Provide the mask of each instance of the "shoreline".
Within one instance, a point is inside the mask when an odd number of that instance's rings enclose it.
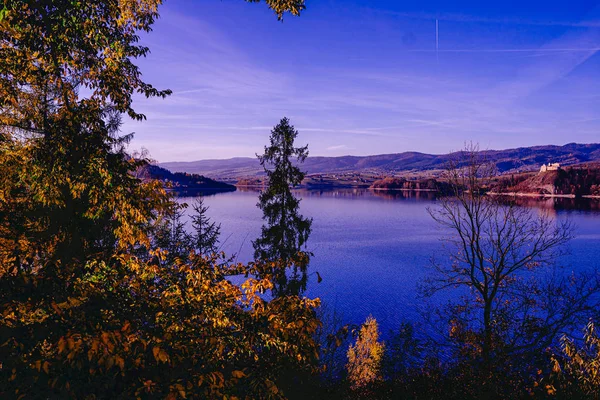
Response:
[[[573,194],[544,194],[536,193],[514,192],[507,192],[503,193],[491,192],[486,193],[492,196],[501,196],[524,197],[546,199],[559,198],[572,199],[583,198],[587,199],[600,200],[600,195],[585,195],[578,197]]]
[[[295,188],[295,189],[316,190],[320,190],[353,189],[362,189],[371,191],[392,192],[396,191],[407,192],[413,192],[440,193],[437,189],[417,189],[395,188],[375,188],[360,186],[348,186],[344,185],[334,186],[325,185],[321,186],[306,186],[302,185]],[[558,198],[565,199],[576,199],[578,198],[594,200],[600,200],[600,195],[585,195],[578,197],[573,194],[544,194],[520,192],[505,192],[501,193],[495,192],[488,192],[487,195],[494,196],[517,197],[529,198],[546,199]],[[259,189],[265,188],[267,186],[261,185],[234,185],[238,188]]]
[[[420,192],[429,192],[440,193],[438,190],[434,189],[416,189],[396,188],[373,188],[369,187],[368,190],[381,191],[399,191]]]

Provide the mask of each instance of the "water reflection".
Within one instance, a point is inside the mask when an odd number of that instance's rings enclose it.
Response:
[[[411,199],[432,201],[436,199],[437,195],[434,191],[395,190],[376,190],[360,188],[341,188],[337,189],[297,189],[293,192],[302,197],[315,197],[360,199],[378,198],[388,200],[396,200]],[[251,187],[237,188],[240,193],[259,193],[261,188]]]
[[[297,189],[293,192],[303,198],[313,198],[317,197],[345,199],[381,199],[390,201],[405,200],[421,200],[430,202],[435,200],[440,196],[434,191],[396,190],[378,190],[359,188],[341,188],[337,189]],[[508,203],[513,202],[520,206],[534,208],[538,208],[549,211],[579,211],[600,212],[600,199],[592,198],[537,197],[507,197],[496,197],[499,201]],[[261,188],[251,187],[238,188],[238,192],[245,193],[259,193]],[[208,195],[213,195],[216,193],[208,193]]]
[[[383,198],[387,200],[401,200],[406,199],[423,200],[432,201],[437,199],[437,193],[432,191],[411,191],[399,190],[395,191],[379,190],[372,190],[373,195],[379,197]]]
[[[319,284],[315,276],[310,277],[307,296],[312,298],[319,297],[330,310],[336,310],[347,322],[360,323],[371,313],[377,318],[383,331],[397,328],[401,322],[420,317],[418,311],[423,305],[423,300],[418,297],[417,286],[430,272],[432,255],[441,261],[448,254],[442,239],[449,234],[434,222],[427,211],[427,207],[436,206],[435,194],[431,192],[379,191],[356,189],[313,190],[296,190],[297,195],[303,199],[300,205],[302,214],[314,218],[313,229],[308,250],[314,253],[308,273],[318,271],[324,280]],[[554,213],[557,219],[569,218],[575,226],[575,239],[568,244],[569,255],[560,260],[561,265],[567,273],[600,268],[600,201],[594,200],[518,198],[520,205]],[[253,256],[251,241],[259,236],[263,215],[257,207],[259,189],[241,188],[236,192],[213,194],[205,198],[205,204],[209,206],[209,217],[222,224],[222,250],[229,254],[235,254],[239,262],[249,262]],[[193,198],[182,198],[178,200],[191,205]]]
[[[600,199],[582,198],[566,198],[556,197],[554,198],[516,197],[516,204],[526,207],[533,207],[553,211],[585,211],[600,212]]]
[[[188,198],[201,197],[214,196],[223,193],[227,193],[236,191],[236,188],[226,189],[182,189],[181,188],[170,190],[176,197],[181,198]]]

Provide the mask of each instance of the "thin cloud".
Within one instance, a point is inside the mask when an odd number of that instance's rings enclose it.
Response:
[[[289,117],[300,132],[302,143],[309,143],[313,154],[338,152],[371,153],[411,150],[444,152],[451,143],[461,143],[470,137],[498,148],[551,140],[573,134],[572,140],[584,141],[599,125],[591,106],[600,90],[594,71],[578,74],[577,69],[600,51],[600,29],[568,29],[566,34],[536,49],[529,43],[522,48],[517,47],[524,29],[518,28],[516,41],[510,34],[500,39],[485,32],[477,43],[487,43],[483,48],[467,48],[469,41],[455,43],[456,48],[440,48],[442,68],[431,67],[435,50],[409,50],[399,55],[389,40],[372,36],[373,45],[391,49],[385,57],[375,57],[358,42],[346,43],[348,54],[369,55],[367,63],[351,62],[346,58],[318,56],[309,63],[295,63],[307,50],[308,44],[300,43],[293,56],[282,51],[279,64],[258,57],[265,49],[257,42],[253,48],[239,47],[216,21],[170,12],[163,14],[155,28],[158,45],[148,43],[153,51],[148,60],[149,77],[146,66],[141,67],[149,81],[173,89],[175,94],[164,100],[136,98],[136,108],[148,116],[146,124],[125,121],[124,131],[140,131],[134,142],[149,148],[159,160],[215,158],[253,155],[265,144],[272,126],[284,115]],[[402,27],[392,24],[391,37],[400,37]],[[444,61],[454,67],[445,69]]]
[[[367,8],[370,11],[374,13],[381,13],[409,19],[434,20],[453,22],[478,23],[503,24],[540,26],[575,27],[581,27],[596,28],[600,27],[600,19],[593,18],[580,21],[554,20],[540,20],[510,17],[500,18],[492,18],[465,14],[451,13],[441,13],[437,14],[427,13],[422,13],[400,12]]]
[[[342,145],[338,145],[330,146],[325,149],[328,151],[334,151],[348,149],[348,146],[343,144]]]
[[[569,74],[579,66],[587,61],[598,52],[600,48],[591,46],[586,51],[561,53],[550,63],[545,60],[535,60],[524,67],[519,71],[517,78],[507,85],[500,86],[497,90],[507,94],[513,98],[526,96],[551,84],[559,80]],[[583,32],[569,32],[550,42],[538,50],[541,53],[550,49],[559,48],[582,48],[592,43],[600,43],[600,30],[588,29]]]
[[[304,128],[300,127],[297,129],[301,132],[306,132],[329,133],[334,133],[338,134],[342,133],[347,134],[361,135],[374,136],[389,136],[378,131],[378,128],[346,129],[342,127],[336,128]]]

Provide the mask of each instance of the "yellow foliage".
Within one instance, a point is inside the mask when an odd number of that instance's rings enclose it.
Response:
[[[350,346],[347,354],[348,358],[347,368],[350,385],[352,389],[358,389],[363,388],[375,382],[382,380],[381,369],[381,364],[384,353],[384,345],[379,340],[379,334],[377,321],[371,316],[369,316],[359,331],[357,339],[355,344]]]
[[[565,377],[578,387],[581,392],[590,398],[598,398],[600,395],[600,338],[598,334],[594,323],[590,320],[584,331],[584,345],[579,347],[571,340],[565,336],[561,339],[562,351],[562,356],[560,360],[554,357],[552,359],[552,376]],[[546,387],[548,395],[555,395],[557,390],[552,384],[548,384]]]
[[[132,107],[132,93],[165,97],[170,91],[159,91],[143,81],[134,60],[147,54],[148,49],[138,45],[139,31],[149,31],[161,0],[145,0],[24,2],[19,0],[6,0],[0,18],[0,99],[0,325],[0,398],[20,397],[93,398],[123,398],[152,397],[163,398],[284,397],[278,378],[285,366],[313,370],[318,347],[312,336],[320,324],[314,312],[320,301],[291,296],[268,301],[261,295],[274,286],[269,278],[248,280],[240,286],[229,281],[231,275],[258,275],[258,265],[229,265],[217,255],[205,257],[191,250],[187,259],[167,262],[167,251],[152,246],[157,221],[176,207],[160,182],[139,180],[134,172],[147,162],[124,153],[128,137],[118,137],[121,114],[143,119]],[[297,14],[303,7],[303,1],[267,1],[280,16],[285,10]],[[77,88],[86,87],[90,95],[82,99]]]

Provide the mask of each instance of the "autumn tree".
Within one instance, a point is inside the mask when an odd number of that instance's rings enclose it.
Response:
[[[283,365],[311,369],[314,365],[316,346],[312,336],[319,323],[313,311],[319,302],[296,297],[267,302],[259,295],[273,286],[267,279],[250,279],[238,286],[226,280],[232,274],[254,274],[254,265],[223,264],[218,255],[202,256],[192,247],[168,239],[164,248],[155,245],[157,220],[175,214],[175,205],[159,182],[136,179],[135,173],[147,160],[130,156],[124,149],[131,136],[120,136],[121,116],[145,119],[133,106],[133,94],[162,98],[171,92],[157,89],[143,81],[135,60],[146,55],[149,49],[138,44],[140,32],[149,32],[158,15],[159,0],[102,1],[26,1],[6,0],[0,18],[0,200],[0,398],[79,398],[194,397],[203,398],[284,396],[280,380]],[[298,14],[304,3],[272,0],[268,3],[280,17],[286,10]],[[168,252],[178,252],[186,257],[171,257]]]
[[[263,225],[261,236],[253,242],[255,259],[264,265],[263,275],[272,276],[275,284],[274,294],[278,295],[297,294],[306,289],[307,271],[310,255],[304,249],[311,230],[312,220],[304,217],[299,213],[300,200],[293,195],[292,188],[300,184],[305,175],[296,164],[304,162],[308,154],[308,146],[294,147],[298,132],[290,123],[289,119],[284,118],[271,130],[270,145],[265,147],[264,154],[258,156],[260,163],[263,167],[268,179],[268,187],[260,193],[258,206],[263,212],[263,218],[267,223]],[[291,274],[286,273],[291,269]]]
[[[534,389],[554,395],[560,398],[585,398],[596,399],[600,398],[600,338],[598,334],[596,325],[591,319],[584,329],[583,340],[575,340],[567,335],[562,336],[560,342],[560,351],[551,356],[551,371],[534,384]]]
[[[381,368],[384,354],[384,345],[379,340],[379,334],[377,321],[370,315],[361,327],[355,344],[350,346],[347,354],[348,358],[347,368],[349,384],[353,390],[363,389],[383,379]]]
[[[504,201],[486,194],[496,174],[494,165],[483,159],[476,146],[471,146],[462,152],[460,158],[450,164],[445,176],[452,189],[452,195],[441,199],[438,207],[430,209],[431,216],[450,234],[445,240],[450,252],[448,261],[436,259],[433,274],[424,286],[425,294],[431,295],[443,290],[456,290],[455,301],[441,313],[450,325],[450,341],[457,344],[460,357],[480,361],[480,370],[484,371],[501,364],[502,360],[516,364],[516,355],[541,354],[540,350],[554,342],[563,330],[580,322],[594,307],[592,300],[599,287],[596,277],[565,276],[558,271],[555,275],[552,266],[563,246],[571,237],[570,223],[557,220],[548,215],[515,205],[514,201]]]

